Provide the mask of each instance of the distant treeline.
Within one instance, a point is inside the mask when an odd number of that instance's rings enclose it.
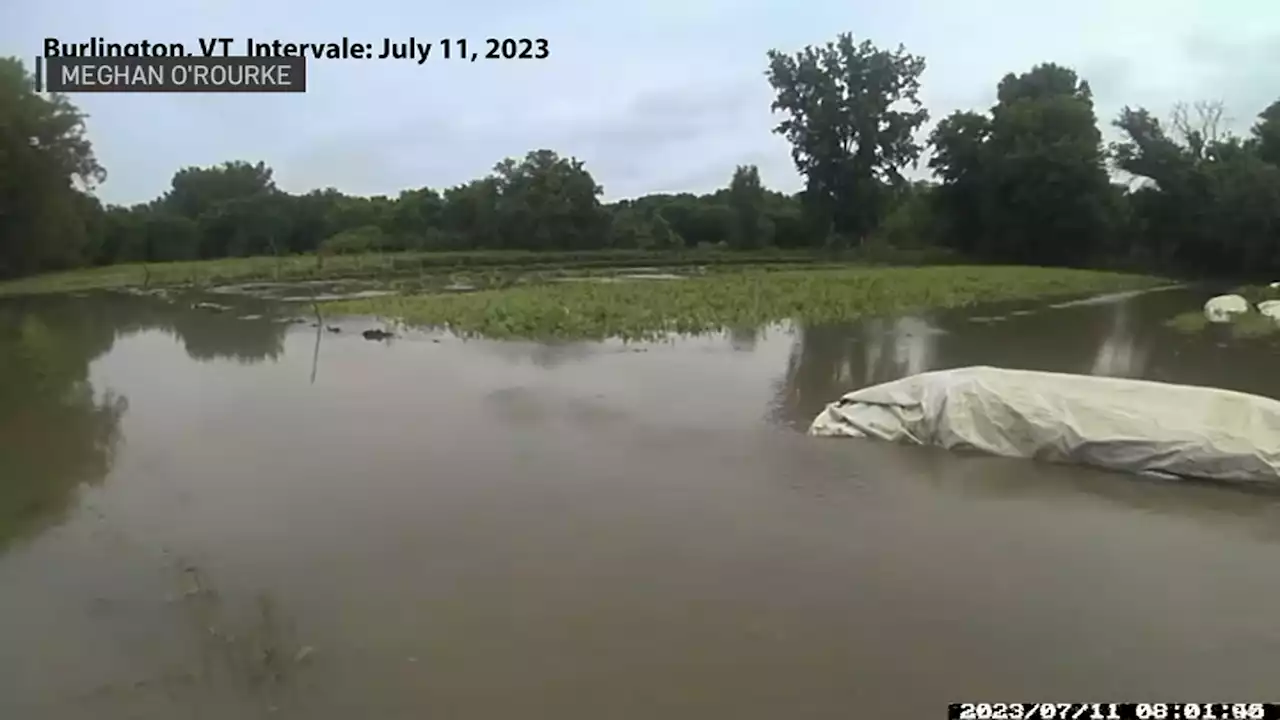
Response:
[[[103,207],[91,191],[105,176],[85,135],[85,118],[64,96],[35,94],[32,78],[17,59],[0,59],[0,277],[80,266],[241,256],[405,250],[660,250],[705,247],[806,249],[877,245],[903,249],[943,246],[975,260],[1046,265],[1097,265],[1234,276],[1280,273],[1280,100],[1265,109],[1245,138],[1227,132],[1220,103],[1179,105],[1165,124],[1146,110],[1126,108],[1114,122],[1124,140],[1104,147],[1089,85],[1072,70],[1049,62],[999,80],[996,104],[986,112],[955,112],[940,121],[924,143],[917,137],[930,116],[916,99],[926,62],[903,49],[883,50],[842,33],[835,41],[790,55],[770,50],[766,78],[777,94],[772,108],[781,118],[775,131],[787,138],[805,190],[788,195],[763,188],[756,166],[739,166],[723,189],[709,194],[660,194],[603,204],[601,187],[579,160],[545,149],[501,161],[488,176],[449,189],[411,188],[394,197],[357,197],[331,188],[298,195],[279,190],[267,165],[242,161],[177,170],[168,191],[148,204]],[[928,145],[934,180],[910,183],[902,172],[918,163]]]

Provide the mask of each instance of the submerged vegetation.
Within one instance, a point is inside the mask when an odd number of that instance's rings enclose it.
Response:
[[[1162,282],[1156,278],[1108,272],[1027,267],[958,266],[913,268],[859,268],[726,272],[685,279],[559,283],[462,294],[430,294],[337,301],[324,306],[332,314],[374,315],[404,324],[448,329],[459,334],[501,338],[651,338],[670,333],[694,333],[794,319],[822,322],[932,308],[964,306],[987,301],[1014,300],[1152,287]]]
[[[1189,334],[1198,333],[1217,327],[1225,328],[1234,339],[1269,336],[1280,333],[1280,322],[1258,312],[1250,312],[1233,315],[1227,322],[1219,323],[1210,322],[1201,309],[1178,314],[1166,322],[1166,326],[1180,332]]]
[[[1280,321],[1256,311],[1256,305],[1271,300],[1280,300],[1280,287],[1260,286],[1244,286],[1235,289],[1232,293],[1242,295],[1252,307],[1251,311],[1233,315],[1226,323],[1211,323],[1202,310],[1198,309],[1179,314],[1165,322],[1166,327],[1188,334],[1199,333],[1216,326],[1220,326],[1226,329],[1231,337],[1237,339],[1263,337],[1280,334]]]
[[[0,296],[140,287],[192,286],[207,287],[236,283],[356,279],[363,278],[399,282],[427,276],[441,277],[459,273],[494,275],[603,270],[627,267],[662,268],[778,267],[838,263],[903,264],[951,262],[954,257],[943,248],[899,251],[881,248],[824,252],[766,249],[734,253],[717,249],[673,251],[601,250],[552,252],[502,251],[368,253],[328,257],[314,255],[232,258],[199,261],[121,264],[64,271],[0,282]]]

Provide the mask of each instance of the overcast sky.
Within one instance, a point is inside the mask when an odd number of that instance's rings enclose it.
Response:
[[[99,193],[107,202],[144,202],[163,192],[176,168],[238,159],[267,161],[281,187],[294,193],[331,185],[351,194],[393,194],[410,187],[454,185],[481,176],[501,158],[544,147],[583,159],[610,199],[660,191],[706,191],[725,184],[737,164],[756,163],[767,185],[789,191],[800,187],[784,140],[772,134],[771,91],[763,75],[768,48],[793,51],[849,30],[884,47],[902,43],[928,60],[921,97],[936,119],[956,109],[987,109],[1000,76],[1048,60],[1074,66],[1092,85],[1104,125],[1125,104],[1146,106],[1164,118],[1176,100],[1221,99],[1241,131],[1268,102],[1280,97],[1280,0],[1075,0],[1071,2],[918,0],[651,0],[633,5],[599,0],[478,0],[444,3],[433,0],[363,0],[347,3],[288,0],[136,0],[115,4],[92,0],[0,0],[0,55],[37,56],[45,36],[76,43],[97,35],[115,42],[143,41],[182,42],[195,49],[201,36],[328,42],[347,37],[381,46],[383,39],[467,37],[475,48],[487,37],[546,37],[552,56],[544,60],[441,61],[321,60],[309,64],[307,93],[300,95],[76,95],[72,99],[90,114],[90,137],[110,177]]]

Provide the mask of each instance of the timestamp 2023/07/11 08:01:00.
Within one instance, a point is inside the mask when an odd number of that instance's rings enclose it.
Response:
[[[1265,720],[1280,719],[1280,703],[1045,703],[987,702],[983,703],[952,703],[947,710],[950,720]]]

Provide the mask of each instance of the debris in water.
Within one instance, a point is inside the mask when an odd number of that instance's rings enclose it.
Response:
[[[394,337],[394,334],[388,331],[380,329],[372,329],[363,331],[362,336],[368,340],[380,340]]]
[[[183,596],[188,597],[198,595],[203,591],[197,575],[193,572],[189,572],[185,574]]]
[[[336,326],[326,326],[326,330],[332,333],[337,333],[341,332],[341,328]]]
[[[224,312],[230,309],[229,306],[208,302],[199,302],[192,305],[192,309],[199,310],[208,310],[214,312]]]
[[[1247,300],[1238,294],[1216,296],[1207,301],[1204,306],[1204,315],[1209,322],[1219,323],[1231,321],[1232,316],[1249,312],[1250,306]]]
[[[293,660],[297,663],[302,663],[314,655],[315,649],[311,646],[303,646],[296,654]]]
[[[248,315],[245,315],[238,318],[239,319],[248,321],[261,319],[263,316],[259,314],[252,314]]]

